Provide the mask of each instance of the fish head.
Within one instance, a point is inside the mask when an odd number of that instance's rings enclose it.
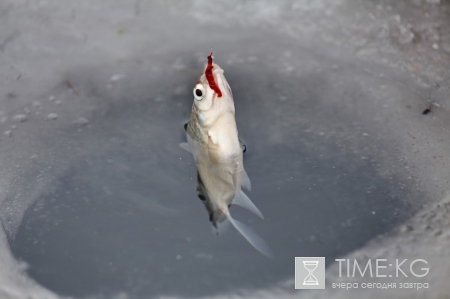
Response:
[[[225,78],[223,69],[218,65],[213,62],[212,51],[208,57],[208,62],[202,74],[193,89],[194,100],[194,104],[200,113],[205,114],[206,117],[210,118],[231,110],[234,114],[234,105],[233,98],[230,86]]]

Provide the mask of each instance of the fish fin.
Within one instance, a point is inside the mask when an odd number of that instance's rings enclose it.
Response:
[[[183,126],[186,132],[187,132],[187,130],[189,122],[185,123],[187,124],[183,124],[185,125]]]
[[[239,139],[240,147],[243,153],[247,152],[246,151],[246,145],[242,142],[243,141]]]
[[[232,218],[229,212],[227,216],[232,225],[236,228],[251,245],[261,253],[267,257],[272,258],[273,256],[271,250],[265,241],[251,229],[251,228],[244,224],[239,221]]]
[[[259,217],[263,219],[265,218],[259,210],[247,196],[242,190],[238,190],[240,191],[237,191],[234,198],[233,199],[232,204],[240,205],[241,206],[247,209],[252,212]]]
[[[180,147],[188,152],[192,153],[191,149],[188,143],[186,142],[181,143],[179,145]]]
[[[225,221],[220,222],[216,222],[215,225],[211,226],[211,227],[213,234],[218,235],[222,235],[229,229],[230,225],[230,221],[227,219],[223,220]]]
[[[208,149],[208,155],[211,162],[215,164],[219,163],[221,159],[220,152],[216,143],[215,144],[211,137],[212,136],[209,136]]]
[[[251,182],[249,178],[247,173],[246,173],[245,169],[242,169],[242,177],[241,186],[250,191],[251,191]]]

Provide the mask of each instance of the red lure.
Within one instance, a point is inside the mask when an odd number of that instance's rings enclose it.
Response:
[[[214,78],[212,71],[213,67],[213,58],[212,56],[213,54],[212,51],[208,57],[208,64],[205,71],[205,75],[209,85],[211,89],[215,91],[217,93],[218,97],[221,97],[222,95],[221,91],[217,85]]]

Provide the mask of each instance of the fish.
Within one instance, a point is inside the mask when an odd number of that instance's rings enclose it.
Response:
[[[243,164],[243,154],[247,148],[239,138],[235,117],[235,107],[231,89],[224,75],[224,71],[220,66],[213,62],[213,53],[211,52],[204,70],[193,89],[194,101],[189,121],[184,126],[186,132],[187,142],[181,143],[180,147],[191,153],[194,158],[197,170],[197,195],[204,205],[209,215],[209,219],[215,229],[220,233],[230,222],[252,246],[267,257],[272,257],[272,253],[267,243],[248,226],[232,217],[230,213],[230,205],[239,205],[247,209],[263,219],[263,215],[241,188],[251,191],[251,183]]]

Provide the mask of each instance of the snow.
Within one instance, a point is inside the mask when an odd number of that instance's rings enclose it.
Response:
[[[111,128],[102,120],[133,113],[123,107],[152,101],[148,122],[158,120],[162,127],[153,127],[123,118],[115,131],[126,135],[133,131],[133,144],[169,135],[175,139],[156,140],[152,149],[167,153],[175,152],[178,134],[176,130],[187,117],[191,103],[190,90],[212,46],[217,62],[223,67],[237,99],[247,94],[259,100],[257,107],[237,103],[238,124],[248,136],[255,132],[256,159],[263,149],[296,149],[300,143],[311,152],[318,144],[338,148],[336,155],[351,153],[355,158],[340,162],[347,164],[371,163],[379,177],[398,184],[414,214],[405,224],[414,230],[391,228],[390,234],[353,250],[348,256],[357,256],[363,253],[369,257],[394,254],[393,244],[401,244],[405,253],[429,257],[434,264],[433,277],[439,283],[428,293],[397,292],[396,298],[422,298],[425,294],[437,297],[450,292],[444,278],[449,276],[448,265],[431,256],[448,258],[448,224],[443,214],[431,222],[432,231],[420,225],[421,213],[439,212],[443,204],[448,210],[447,190],[450,171],[448,166],[450,87],[448,83],[450,58],[449,3],[435,0],[396,1],[316,0],[294,1],[214,1],[200,0],[167,2],[161,1],[109,1],[5,0],[0,3],[0,84],[1,88],[0,111],[0,216],[2,227],[0,231],[0,298],[59,298],[56,294],[31,278],[26,270],[28,266],[12,255],[11,249],[25,213],[39,198],[54,191],[55,182],[75,164],[94,153],[104,153],[108,147],[119,146],[118,137],[105,134]],[[274,287],[251,290],[232,290],[226,295],[210,294],[214,299],[233,295],[237,298],[299,298],[300,294],[292,293],[292,279],[279,281]],[[143,209],[173,216],[180,212],[156,202],[142,204],[138,196],[131,196]],[[189,259],[187,254],[177,249],[174,260],[182,264]],[[281,176],[285,173],[271,164],[260,166]],[[348,298],[346,293],[332,293],[329,289],[326,298]],[[128,289],[114,295],[118,298],[129,298]],[[176,184],[171,175],[161,174],[161,179]],[[311,292],[300,296],[315,298],[322,296]],[[211,252],[205,250],[203,260],[210,261]],[[330,268],[330,281],[339,281],[333,274],[334,269]],[[366,293],[353,293],[355,298],[368,297]],[[369,209],[370,217],[378,217],[380,213]],[[298,84],[279,80],[294,78]],[[431,112],[425,116],[422,112],[430,106]],[[309,132],[307,138],[297,132]]]

